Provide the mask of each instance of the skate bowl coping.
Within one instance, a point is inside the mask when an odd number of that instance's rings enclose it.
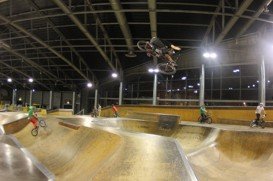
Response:
[[[73,109],[53,109],[55,110],[51,110],[47,111],[47,114],[52,115],[68,116],[72,116],[73,114]]]

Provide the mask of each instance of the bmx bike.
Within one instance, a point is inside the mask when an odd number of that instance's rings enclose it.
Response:
[[[199,116],[198,121],[200,123],[206,123],[211,124],[212,123],[212,119],[210,115],[208,113],[204,119],[202,116]]]
[[[98,110],[94,109],[93,110],[91,113],[91,117],[95,117],[94,118],[98,117]]]
[[[32,129],[31,132],[32,136],[37,136],[39,132],[39,128],[40,126],[44,128],[48,127],[47,126],[46,122],[42,119],[40,118],[38,118],[38,126]]]
[[[176,60],[177,60],[179,56],[174,56],[174,54],[175,54],[172,49],[168,49],[167,52],[169,52],[170,51],[174,53],[172,55],[167,55],[169,56],[173,59],[176,59],[174,60],[169,60],[163,53],[164,50],[166,53],[166,50],[160,49],[154,50],[152,45],[147,41],[138,41],[137,46],[141,51],[146,52],[146,53],[150,58],[150,56],[155,57],[160,60],[162,60],[162,62],[160,63],[156,62],[156,67],[159,71],[160,73],[168,75],[171,75],[176,73],[176,65],[177,67]]]
[[[264,118],[259,119],[256,123],[256,120],[252,120],[250,124],[250,127],[254,127],[258,126],[259,127],[260,125],[261,128],[265,128],[266,122],[265,123]]]

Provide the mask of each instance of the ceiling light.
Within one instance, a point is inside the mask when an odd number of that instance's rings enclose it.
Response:
[[[12,82],[12,80],[13,79],[9,78],[8,77],[7,82]]]
[[[210,53],[209,52],[205,52],[204,54],[203,52],[203,57],[208,58],[210,57]]]
[[[92,87],[92,83],[87,83],[87,87],[90,88]]]
[[[210,54],[210,58],[214,59],[217,58],[217,54],[213,52],[213,53]]]
[[[29,78],[28,81],[28,82],[32,83],[33,82],[33,78]]]
[[[116,73],[112,73],[112,77],[115,78],[119,77],[118,76],[118,74]]]

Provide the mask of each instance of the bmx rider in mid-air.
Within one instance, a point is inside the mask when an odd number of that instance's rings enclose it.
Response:
[[[148,41],[146,46],[151,46],[147,48],[150,49],[151,49],[152,52],[156,52],[155,53],[158,58],[162,56],[163,56],[169,61],[175,62],[174,61],[171,55],[175,54],[175,51],[180,51],[181,49],[180,47],[176,46],[165,40],[160,39],[157,37],[153,37],[150,41],[149,43]],[[147,53],[148,56],[152,56],[153,54],[150,52]]]

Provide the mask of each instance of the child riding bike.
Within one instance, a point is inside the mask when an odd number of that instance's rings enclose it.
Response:
[[[33,124],[34,128],[37,128],[38,126],[38,119],[36,111],[36,107],[32,106],[29,106],[28,116],[28,120]]]
[[[115,117],[119,117],[118,110],[116,106],[112,104],[112,110],[114,114]]]
[[[259,122],[261,118],[262,120],[266,115],[263,103],[260,103],[257,107],[255,113],[256,114],[255,125],[258,125],[258,120]]]
[[[200,123],[204,122],[206,120],[207,116],[207,112],[205,106],[206,105],[201,105],[200,108],[200,114],[201,118]]]

